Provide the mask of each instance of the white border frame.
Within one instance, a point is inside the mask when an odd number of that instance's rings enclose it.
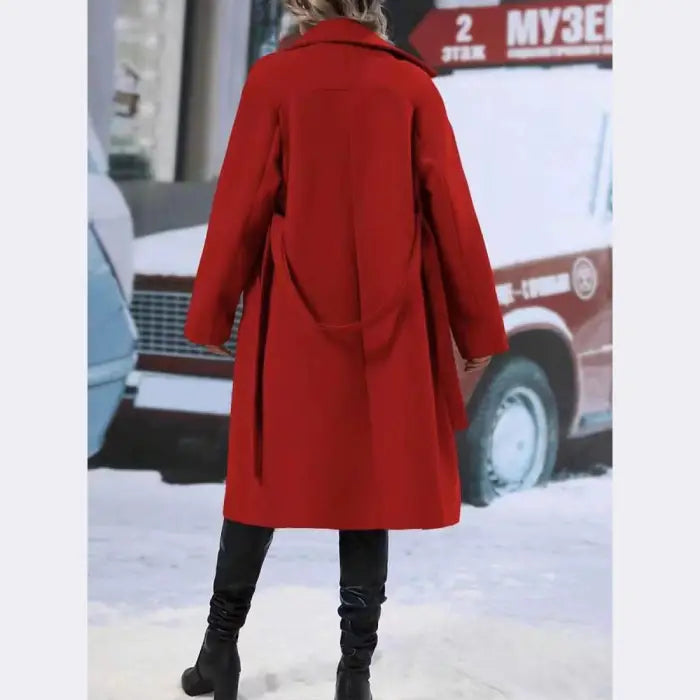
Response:
[[[3,367],[3,483],[0,492],[0,531],[3,571],[0,601],[0,633],[12,665],[2,680],[4,698],[87,697],[86,373],[87,123],[87,3],[67,0],[59,3],[0,2],[0,69],[3,98],[0,124],[2,240],[5,269],[2,277]]]
[[[697,685],[697,626],[700,615],[700,568],[697,563],[700,478],[698,463],[698,383],[697,332],[692,320],[697,313],[699,110],[695,89],[699,6],[686,2],[644,3],[615,0],[615,299],[615,548],[615,700],[688,699]],[[0,143],[4,164],[2,213],[6,267],[2,290],[5,384],[3,487],[0,491],[0,532],[4,571],[0,613],[5,646],[12,650],[12,669],[2,680],[6,697],[86,697],[86,591],[85,350],[86,96],[86,5],[68,0],[62,3],[0,3],[0,61],[4,96]]]
[[[613,132],[614,154],[614,503],[614,700],[679,699],[692,697],[697,687],[697,628],[700,621],[698,548],[700,481],[698,449],[698,368],[697,317],[698,241],[698,169],[700,161],[700,109],[697,94],[697,39],[700,15],[699,4],[675,0],[642,3],[631,0],[614,0],[615,35]]]

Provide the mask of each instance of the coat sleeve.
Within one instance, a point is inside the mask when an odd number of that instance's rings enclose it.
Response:
[[[189,340],[198,344],[221,345],[229,339],[240,296],[255,272],[272,215],[281,177],[279,168],[280,144],[277,108],[270,102],[269,91],[256,75],[254,67],[242,92],[215,193],[205,241],[195,280],[184,332]]]
[[[430,82],[415,111],[415,156],[424,215],[432,229],[438,246],[452,332],[457,347],[464,360],[497,354],[508,350],[508,343],[496,291],[493,273],[458,151],[456,142],[442,98],[434,84]]]

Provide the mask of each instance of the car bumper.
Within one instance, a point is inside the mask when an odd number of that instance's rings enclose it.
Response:
[[[126,357],[88,367],[88,457],[94,456],[101,448],[108,428],[124,393],[128,376],[136,361],[136,355]]]

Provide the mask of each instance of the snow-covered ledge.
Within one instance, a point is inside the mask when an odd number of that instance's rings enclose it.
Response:
[[[159,232],[135,240],[135,273],[142,275],[156,275],[186,277],[191,277],[195,275],[202,250],[206,233],[206,225],[198,226]]]

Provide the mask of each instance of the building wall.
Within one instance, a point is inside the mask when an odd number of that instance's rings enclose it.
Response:
[[[185,130],[181,141],[182,147],[179,177],[190,180],[208,180],[216,177],[221,166],[229,134],[248,67],[247,55],[250,24],[250,0],[198,0],[191,5],[188,17],[190,35],[188,48],[189,54],[187,72],[184,79],[186,88],[183,120],[180,128]]]
[[[216,177],[220,169],[242,87],[247,74],[251,0],[88,0],[88,52],[89,58],[88,105],[98,136],[110,155],[113,177],[125,179],[118,182],[132,210],[136,235],[204,222],[208,216]],[[122,102],[133,92],[137,94],[136,110],[132,115]],[[123,66],[133,66],[138,78],[131,84]],[[135,167],[129,158],[137,159]]]

